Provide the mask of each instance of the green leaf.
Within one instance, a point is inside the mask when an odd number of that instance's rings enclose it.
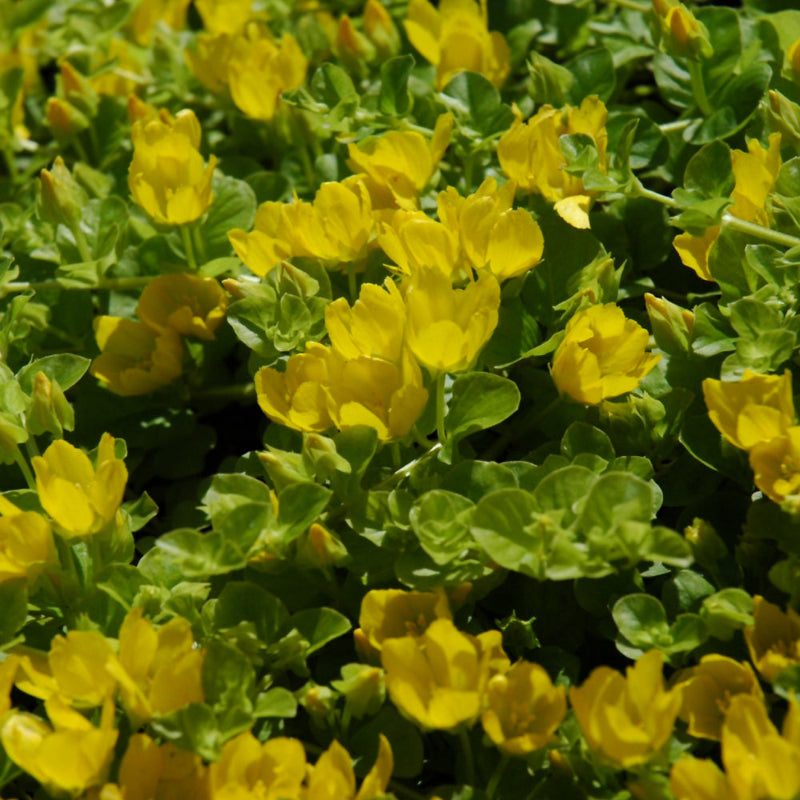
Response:
[[[256,210],[256,197],[254,191],[246,182],[215,173],[212,185],[214,198],[200,229],[205,247],[205,253],[207,260],[231,256],[233,252],[227,235],[230,230],[237,228],[251,230],[254,221]]]
[[[257,718],[295,718],[297,711],[297,702],[292,692],[282,687],[274,687],[257,696],[253,714]]]
[[[379,734],[386,736],[392,748],[394,759],[394,769],[392,774],[396,778],[413,778],[422,771],[424,751],[422,738],[418,729],[410,722],[402,717],[391,705],[387,704],[374,716],[356,730],[347,742],[348,750],[351,754],[360,754],[365,764],[371,767],[377,756]]]
[[[448,107],[459,117],[468,123],[481,136],[488,136],[497,131],[503,131],[509,127],[513,119],[510,107],[502,103],[500,93],[486,77],[474,72],[461,72],[449,81],[443,92],[443,99]]]
[[[670,634],[665,611],[658,599],[648,594],[640,593],[623,596],[615,603],[612,609],[612,617],[619,631],[631,645],[645,649],[652,647],[668,647],[672,639]]]
[[[284,627],[289,615],[284,605],[279,598],[253,583],[242,581],[227,581],[214,606],[214,625],[217,630],[232,628],[243,622],[252,622],[258,639],[265,644],[278,640],[280,630]]]
[[[446,564],[450,561],[456,559],[471,542],[469,530],[474,504],[467,498],[449,491],[431,490],[420,497],[411,509],[410,516],[411,525],[423,548],[437,564]]]
[[[752,597],[744,590],[734,587],[728,587],[704,599],[702,604],[701,615],[708,628],[710,635],[726,641],[731,639],[735,631],[754,624],[753,610],[754,604]]]
[[[475,372],[459,376],[453,384],[451,401],[445,420],[445,426],[448,436],[459,438],[496,425],[511,416],[519,406],[521,395],[518,387],[514,382],[501,376],[480,372]]]
[[[688,190],[699,194],[706,199],[721,197],[727,198],[734,188],[735,180],[732,170],[731,149],[724,141],[716,140],[707,144],[695,153],[689,161],[684,172],[684,187]]]
[[[608,473],[599,477],[589,491],[579,521],[580,529],[587,530],[595,525],[602,530],[609,530],[622,520],[649,522],[653,515],[653,490],[647,482],[627,473]]]
[[[329,608],[323,607],[321,608],[310,608],[297,612],[290,617],[285,626],[285,630],[297,630],[308,643],[307,655],[309,655],[322,647],[329,642],[349,632],[352,626],[348,618],[339,612]]]
[[[0,644],[8,643],[23,626],[27,618],[28,590],[25,578],[7,580],[0,583],[0,607],[3,611],[0,615]]]
[[[415,62],[414,57],[409,54],[392,58],[382,64],[380,69],[381,85],[378,101],[378,108],[381,113],[391,116],[403,116],[409,113],[413,104],[413,99],[407,87],[408,79]]]
[[[616,78],[613,57],[605,47],[582,51],[578,56],[566,64],[568,68],[575,78],[575,82],[570,89],[570,97],[574,104],[579,105],[584,98],[591,95],[597,95],[602,101],[607,102],[616,87]]]
[[[560,447],[560,452],[569,459],[575,458],[578,454],[585,453],[595,454],[609,461],[615,457],[615,452],[611,440],[605,432],[584,422],[574,422],[566,430],[561,440]]]
[[[292,484],[286,487],[278,494],[279,511],[278,516],[278,525],[281,530],[281,543],[285,545],[305,532],[327,506],[332,494],[331,490],[310,482]]]
[[[358,100],[358,94],[352,81],[345,71],[332,63],[325,63],[318,68],[312,77],[310,84],[311,93],[315,99],[332,109],[344,101]]]

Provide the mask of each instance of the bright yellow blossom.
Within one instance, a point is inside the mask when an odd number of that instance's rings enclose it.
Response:
[[[362,173],[368,177],[367,185],[371,192],[373,207],[378,208],[398,207],[413,211],[417,206],[417,197],[431,179],[449,143],[454,121],[452,114],[446,112],[437,119],[432,138],[428,140],[416,131],[391,131],[379,136],[370,137],[356,144],[348,144],[349,166],[355,173]]]
[[[688,724],[688,732],[693,736],[719,740],[721,736],[722,726],[732,698],[740,694],[749,694],[761,700],[763,696],[758,680],[750,665],[722,655],[710,654],[702,657],[698,666],[679,671],[674,677],[673,684],[681,689],[682,705],[678,716]]]
[[[559,110],[549,105],[542,106],[533,117],[524,123],[517,119],[499,141],[497,151],[500,164],[505,174],[523,190],[537,192],[553,203],[556,211],[570,224],[578,228],[589,228],[588,210],[592,194],[586,191],[580,178],[567,173],[564,168],[567,163],[558,138],[566,134],[582,134],[590,137],[596,146],[600,169],[606,169],[608,135],[606,129],[607,109],[595,95],[584,99],[580,107],[567,106]]]
[[[754,474],[754,483],[764,494],[776,503],[782,503],[790,499],[795,505],[800,497],[800,426],[793,425],[785,430],[782,434],[767,441],[762,441],[754,445],[749,452],[749,462]]]
[[[498,748],[505,753],[523,756],[545,746],[554,739],[554,733],[566,714],[566,693],[563,686],[554,687],[547,672],[539,665],[519,660],[507,672],[494,676],[489,682],[487,688],[487,707],[483,712],[481,720],[485,732]]]
[[[789,606],[785,613],[777,606],[756,595],[754,599],[754,625],[745,628],[744,633],[752,661],[764,679],[771,682],[785,669],[800,662],[800,616]]]
[[[0,730],[0,738],[8,756],[20,767],[38,781],[52,795],[66,794],[76,796],[88,788],[102,784],[111,762],[118,733],[114,728],[114,706],[109,698],[104,704],[99,728],[95,727],[80,713],[70,708],[55,696],[44,702],[51,726],[39,717],[25,712],[15,712],[8,717]]]
[[[796,39],[786,52],[786,58],[794,82],[800,84],[800,39]]]
[[[332,348],[348,359],[366,356],[383,359],[392,362],[399,362],[403,351],[406,312],[402,296],[393,280],[387,277],[382,286],[364,282],[360,288],[359,298],[351,307],[345,298],[339,298],[325,307],[325,321]]]
[[[782,162],[780,152],[781,133],[772,133],[769,137],[768,147],[765,151],[757,139],[747,140],[748,152],[733,150],[731,155],[735,186],[731,196],[734,202],[728,213],[740,219],[769,227],[771,217],[769,211],[768,198],[775,185]],[[709,270],[708,259],[712,248],[719,236],[721,228],[717,225],[708,227],[702,237],[695,237],[688,233],[679,234],[672,242],[684,265],[688,266],[701,278],[708,281],[715,281]]]
[[[0,584],[9,580],[24,578],[31,582],[39,576],[55,555],[55,547],[49,522],[40,514],[30,511],[22,511],[2,497],[0,524]]]
[[[261,120],[271,120],[275,114],[282,92],[299,87],[305,79],[308,62],[292,34],[285,34],[277,43],[266,27],[252,23],[247,26],[245,33],[237,37],[232,47],[232,52],[228,66],[228,84],[234,103],[248,117]]]
[[[480,73],[498,88],[503,84],[510,70],[510,50],[502,34],[488,31],[487,0],[480,0],[480,4],[474,0],[442,0],[436,9],[428,0],[411,0],[408,9],[408,17],[404,24],[410,42],[426,59],[437,67],[436,88],[441,90],[458,72],[469,71]]]
[[[711,379],[704,379],[702,386],[709,417],[715,426],[729,442],[740,449],[749,450],[758,444],[784,435],[793,424],[795,416],[792,391],[792,378],[789,370],[785,370],[783,376],[763,375],[746,368],[739,381],[722,381]]]
[[[680,689],[665,690],[662,673],[663,655],[659,650],[651,650],[641,656],[633,666],[628,668],[625,676],[606,666],[596,668],[582,685],[571,689],[569,697],[586,740],[592,749],[617,767],[628,768],[644,763],[657,753],[666,743],[670,736],[681,704]]]
[[[195,5],[202,19],[205,29],[213,34],[230,34],[235,33],[242,29],[248,21],[257,16],[253,10],[253,0],[195,0]]]
[[[157,629],[145,618],[141,607],[135,607],[126,615],[119,632],[119,660],[111,663],[110,669],[119,682],[123,704],[136,727],[156,714],[165,714],[189,704],[203,701],[202,668],[205,655],[204,650],[196,648],[190,623],[182,617],[176,617]]]
[[[99,94],[115,97],[126,97],[140,88],[145,82],[145,78],[141,75],[142,65],[132,52],[127,40],[115,37],[110,41],[105,62],[98,73],[89,79],[90,86]]]
[[[131,32],[136,43],[143,47],[149,44],[155,27],[161,22],[176,32],[185,26],[187,10],[191,0],[141,0],[136,7],[130,22]]]
[[[614,303],[589,307],[574,314],[567,324],[564,337],[553,358],[552,377],[559,391],[582,403],[597,405],[603,400],[629,392],[636,388],[643,377],[653,369],[662,356],[646,352],[649,336],[647,331],[625,315]]]
[[[184,54],[185,59],[192,72],[202,84],[212,92],[221,93],[227,89],[229,77],[229,64],[237,37],[231,34],[225,33],[216,34],[200,33],[195,39],[193,49],[185,49]]]
[[[144,289],[137,304],[136,313],[143,323],[159,334],[172,330],[179,334],[212,341],[215,332],[223,321],[228,302],[222,287],[215,279],[188,274],[173,274],[156,277]]]
[[[180,225],[195,221],[203,215],[212,202],[211,182],[217,158],[212,155],[206,166],[199,151],[201,132],[199,122],[192,111],[182,110],[169,125],[160,119],[134,124],[132,131],[134,154],[129,171],[128,181],[130,190],[136,203],[157,223],[168,225]]]
[[[420,271],[404,280],[401,286],[407,309],[407,343],[417,360],[433,373],[466,371],[473,365],[480,351],[489,340],[497,325],[500,302],[500,289],[496,277],[485,273],[462,289],[453,288],[449,278],[437,271],[428,269]]]
[[[128,475],[125,462],[115,456],[115,438],[104,432],[99,444],[95,467],[83,451],[63,440],[53,441],[42,456],[36,456],[31,460],[36,477],[36,485],[41,505],[56,523],[59,533],[66,538],[75,538],[97,533],[114,520],[123,497]]]
[[[386,685],[393,703],[402,714],[424,728],[451,731],[474,722],[481,713],[486,686],[494,674],[505,671],[509,665],[501,646],[502,636],[499,631],[488,631],[476,637],[465,634],[458,630],[449,619],[437,619],[431,623],[421,635],[383,639],[381,657],[386,676]]]
[[[388,741],[384,736],[380,734],[378,755],[375,763],[370,771],[365,777],[359,790],[356,793],[356,781],[352,759],[346,749],[335,740],[321,756],[311,770],[304,800],[366,800],[385,795],[394,766],[392,751]]]

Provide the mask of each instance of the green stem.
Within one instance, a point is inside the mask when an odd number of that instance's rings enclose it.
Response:
[[[0,297],[13,293],[32,291],[45,291],[55,289],[61,289],[67,291],[108,290],[122,291],[141,287],[148,284],[155,276],[140,276],[142,277],[115,278],[100,280],[97,285],[75,286],[64,287],[58,280],[51,280],[35,282],[10,282],[0,287]]]
[[[78,222],[69,228],[73,234],[81,258],[84,262],[88,262],[92,260],[91,250],[85,235]]]
[[[15,451],[15,460],[23,475],[29,488],[36,491],[36,480],[28,464],[18,446]]]
[[[199,225],[200,224],[195,223],[191,225],[191,238],[195,251],[199,257],[200,267],[208,262],[208,257],[204,242]]]
[[[475,766],[471,743],[466,729],[462,727],[458,734],[464,760],[465,768],[465,784],[475,787],[476,783]]]
[[[769,229],[760,225],[740,219],[727,213],[723,215],[722,223],[738,231],[781,246],[790,247],[790,248],[800,246],[800,238]]]
[[[471,150],[464,160],[463,171],[465,186],[465,194],[467,195],[473,192],[473,172],[475,152]]]
[[[399,469],[402,465],[402,461],[400,447],[399,442],[396,441],[391,443],[390,450],[392,458],[393,465],[395,470]]]
[[[380,490],[386,488],[408,476],[421,461],[432,456],[442,448],[441,443],[436,443],[428,450],[417,458],[408,463],[386,478],[371,488],[374,490]]]
[[[495,792],[501,780],[509,762],[510,756],[504,752],[487,785],[486,794],[488,800],[492,800]]]
[[[412,429],[410,434],[414,441],[419,445],[426,451],[430,450],[434,445],[434,443],[427,439],[419,430],[416,425]]]
[[[650,5],[637,3],[632,0],[605,0],[605,2],[645,14],[649,13],[651,9]]]
[[[19,177],[15,156],[11,148],[6,146],[2,148],[3,159],[8,173],[13,184],[18,183]]]
[[[714,113],[706,92],[702,71],[702,66],[699,60],[690,59],[688,62],[692,93],[698,108],[705,117],[709,117]]]
[[[443,446],[447,438],[445,426],[445,383],[446,373],[442,372],[436,377],[436,427],[438,440]]]
[[[77,135],[72,139],[72,143],[79,157],[79,159],[88,165],[92,164],[91,163],[85,148],[80,140]]]
[[[180,230],[188,265],[192,272],[197,272],[198,267],[192,243],[190,232],[186,225],[180,225]]]
[[[395,780],[390,780],[387,787],[391,792],[399,797],[405,798],[408,800],[427,800],[426,796],[419,793],[407,787]]]
[[[637,181],[631,193],[631,197],[641,197],[653,200],[673,209],[680,209],[679,203],[670,197],[645,188],[641,183]]]
[[[351,306],[354,305],[358,298],[357,280],[356,279],[355,264],[353,261],[349,261],[347,265],[348,287]]]
[[[247,400],[251,399],[255,393],[255,387],[253,382],[248,383],[214,387],[201,390],[191,394],[191,401],[211,401],[224,400],[228,401]]]
[[[34,437],[31,436],[25,443],[27,452],[30,459],[41,455],[38,447]]]

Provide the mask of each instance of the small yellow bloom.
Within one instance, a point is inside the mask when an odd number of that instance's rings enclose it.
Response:
[[[380,136],[370,137],[358,143],[348,145],[349,165],[354,172],[365,174],[374,185],[373,208],[395,207],[410,210],[416,209],[418,195],[430,181],[449,143],[454,121],[452,114],[447,113],[438,117],[431,141],[414,131],[390,131]]]
[[[477,270],[488,269],[500,280],[506,280],[523,274],[540,262],[543,253],[544,241],[540,227],[528,211],[521,209],[511,209],[516,188],[511,180],[498,189],[496,180],[489,176],[474,194],[462,199],[453,187],[439,194],[437,203],[440,219],[450,228],[458,231],[461,247],[472,267]]]
[[[261,800],[277,800],[300,797],[307,769],[306,756],[302,743],[295,739],[283,737],[272,738],[262,744],[249,732],[245,732],[228,741],[223,747],[220,760],[209,765],[208,772],[211,798],[236,800],[257,797]]]
[[[158,745],[146,734],[134,734],[130,739],[120,765],[118,782],[125,800],[141,800],[189,798],[193,800],[205,800],[210,797],[206,779],[206,770],[200,757],[186,750],[182,750],[169,743]],[[106,800],[101,794],[100,800]]]
[[[648,332],[624,314],[614,303],[589,307],[576,313],[567,324],[564,338],[553,356],[552,377],[559,391],[582,403],[597,405],[603,400],[632,391],[660,360],[660,354],[651,354],[646,351],[649,339]]]
[[[102,784],[111,762],[118,733],[114,728],[114,706],[110,698],[104,703],[99,727],[95,727],[80,713],[70,708],[55,696],[44,702],[51,726],[33,714],[18,711],[8,717],[0,730],[0,738],[8,756],[20,767],[40,783],[50,794],[59,795],[66,793],[76,797],[88,788]]]
[[[89,126],[89,119],[79,110],[75,106],[56,97],[50,97],[47,102],[46,109],[46,117],[48,125],[56,137],[68,139]]]
[[[429,592],[420,592],[389,589],[389,590],[369,590],[362,600],[356,639],[364,642],[368,648],[379,653],[385,640],[411,635],[416,636],[421,635],[435,619],[453,619],[446,596],[443,591]]]
[[[66,538],[75,538],[97,533],[114,520],[123,497],[128,475],[125,462],[115,456],[115,438],[105,432],[100,440],[95,468],[84,452],[63,440],[55,440],[42,455],[32,458],[32,464],[36,477],[37,492],[42,506],[55,522],[61,535]]]
[[[180,336],[170,329],[158,334],[142,323],[128,319],[101,315],[95,319],[94,325],[96,341],[102,353],[91,364],[90,373],[116,394],[124,396],[142,395],[163,387],[175,380],[182,373],[183,346]]]
[[[731,196],[734,202],[728,213],[740,219],[769,227],[771,220],[768,201],[782,164],[780,153],[781,133],[771,133],[769,139],[768,149],[764,149],[756,138],[748,140],[748,152],[733,150],[731,155],[735,186]],[[710,252],[720,233],[720,226],[710,226],[702,237],[695,237],[687,233],[679,234],[672,243],[683,263],[695,271],[698,276],[707,281],[713,281],[708,264]]]
[[[168,225],[182,225],[199,219],[207,210],[213,199],[211,185],[216,159],[212,154],[206,166],[199,151],[201,131],[198,120],[191,110],[182,110],[169,125],[160,119],[135,124],[132,129],[134,155],[130,166],[128,180],[130,191],[136,203],[158,223]]]
[[[214,334],[224,319],[227,306],[227,298],[220,284],[214,278],[185,274],[161,275],[151,281],[144,289],[138,302],[136,312],[141,321],[159,334],[172,331],[185,336],[193,336],[206,340],[214,340]]]
[[[143,608],[136,606],[126,615],[119,632],[119,651],[118,660],[110,664],[109,669],[119,682],[123,704],[136,727],[157,714],[166,714],[192,703],[203,702],[202,669],[205,653],[196,647],[190,623],[181,617],[176,617],[157,629],[143,616]]]
[[[98,94],[116,97],[125,97],[138,90],[146,81],[141,74],[142,66],[138,59],[132,53],[127,40],[119,38],[113,38],[110,42],[105,63],[101,66],[101,71],[89,80],[91,86]]]
[[[147,46],[150,42],[154,30],[158,23],[162,22],[167,26],[176,31],[182,29],[185,25],[188,6],[191,0],[141,0],[134,11],[130,24],[131,32],[136,43],[142,46]]]
[[[356,780],[351,758],[346,749],[335,740],[321,756],[311,770],[304,800],[366,800],[385,795],[394,766],[392,751],[388,741],[384,736],[380,734],[378,756],[370,772],[366,775],[358,792],[356,794]]]
[[[214,93],[221,93],[227,89],[229,78],[229,65],[236,39],[234,35],[226,33],[216,34],[201,34],[196,37],[193,49],[185,49],[184,54],[187,63],[192,72],[204,86]]]
[[[113,648],[107,639],[96,631],[69,631],[65,636],[57,635],[53,640],[47,657],[21,649],[17,687],[26,693],[44,700],[54,695],[70,705],[88,708],[102,705],[108,697],[113,698],[118,683],[107,668],[116,658]]]
[[[800,662],[800,616],[789,606],[784,614],[777,606],[757,595],[754,599],[754,625],[744,629],[744,634],[752,661],[764,679],[771,682],[785,669]]]
[[[699,759],[692,757],[685,757],[673,765],[670,774],[670,787],[677,800],[740,800],[726,776],[713,761],[706,759]]]
[[[407,311],[407,344],[419,362],[435,374],[445,372],[459,372],[469,369],[474,363],[480,351],[489,340],[497,325],[500,302],[500,287],[494,275],[485,273],[462,289],[452,288],[449,278],[434,270],[423,270],[405,279],[400,287],[405,299]]]
[[[342,359],[324,346],[316,343],[308,343],[304,353],[295,354],[288,360],[284,374],[268,367],[260,368],[254,378],[259,407],[271,419],[292,429],[309,432],[323,432],[333,425],[328,409],[327,397],[323,387],[329,383],[330,364],[332,358]]]
[[[6,500],[0,511],[3,515],[0,519],[0,583],[19,578],[25,578],[30,582],[34,581],[54,558],[55,548],[50,525],[46,519],[38,513],[19,510]]]
[[[400,361],[403,349],[406,314],[403,299],[393,280],[387,277],[382,287],[375,284],[365,283],[361,285],[358,299],[351,308],[345,298],[340,298],[327,305],[325,311],[325,321],[332,348],[348,359],[364,356],[383,359],[395,363]]]
[[[700,23],[688,8],[681,3],[674,0],[653,0],[652,6],[657,27],[661,37],[661,46],[668,53],[679,58],[696,59],[700,56],[709,57],[713,54],[713,50],[706,27]]]
[[[228,66],[228,84],[234,103],[248,117],[261,120],[271,120],[275,114],[282,92],[297,88],[305,81],[308,62],[292,34],[284,34],[279,43],[275,41],[268,29],[253,23],[247,27],[246,33],[237,37],[232,47],[232,53]]]
[[[549,105],[544,106],[526,123],[516,120],[498,143],[497,153],[503,172],[523,190],[537,192],[554,204],[555,209],[569,224],[579,228],[589,228],[588,207],[592,195],[585,190],[581,179],[566,172],[567,161],[562,152],[559,138],[566,134],[584,134],[592,139],[597,149],[600,169],[606,169],[608,135],[606,128],[607,111],[605,105],[595,95],[584,99],[580,107],[567,106],[559,110]]]
[[[740,694],[749,694],[763,701],[763,695],[758,680],[750,665],[722,655],[710,654],[701,658],[699,665],[679,672],[674,676],[673,685],[678,686],[682,693],[682,705],[678,716],[688,724],[688,731],[692,736],[720,740],[724,719],[733,697]]]
[[[470,71],[482,74],[497,87],[501,87],[510,71],[510,50],[502,34],[488,31],[487,0],[480,0],[480,5],[474,0],[441,0],[438,9],[426,0],[411,0],[408,9],[408,17],[404,24],[410,42],[426,59],[437,67],[436,88],[440,90],[457,74],[464,71]]]
[[[474,722],[481,713],[486,687],[493,675],[506,670],[509,665],[502,648],[502,637],[499,631],[489,631],[474,637],[460,632],[449,619],[437,619],[431,623],[421,635],[384,639],[381,653],[382,663],[386,673],[386,685],[393,703],[402,714],[424,728],[451,731]]]
[[[749,452],[749,462],[754,474],[754,483],[764,494],[776,503],[781,503],[792,498],[796,503],[800,492],[800,426],[790,426],[783,434],[769,440],[756,443]]]
[[[646,762],[665,745],[671,734],[681,703],[681,698],[679,689],[665,690],[662,673],[663,653],[652,649],[639,658],[634,666],[628,668],[625,676],[608,667],[597,667],[580,687],[572,687],[569,697],[586,740],[594,751],[618,767],[629,768]]]
[[[378,239],[379,247],[395,262],[398,271],[406,275],[412,275],[424,269],[434,269],[451,280],[458,278],[461,274],[461,253],[459,243],[458,230],[450,227],[442,222],[431,219],[422,211],[396,210],[389,221],[382,224]]]
[[[202,19],[205,29],[213,34],[230,34],[235,33],[242,29],[246,23],[257,16],[252,7],[252,0],[195,0],[195,5]]]
[[[545,746],[553,740],[553,735],[566,713],[566,694],[563,686],[554,687],[547,672],[539,665],[519,660],[506,673],[494,676],[489,682],[487,688],[488,707],[482,713],[482,726],[489,737],[504,753],[523,756]]]
[[[47,221],[56,224],[60,223],[72,228],[80,224],[83,214],[83,210],[88,200],[87,194],[66,166],[61,156],[57,156],[50,171],[42,169],[40,176],[41,180],[41,217]]]
[[[711,379],[704,379],[702,386],[709,417],[715,426],[729,442],[740,449],[749,450],[759,443],[765,443],[777,437],[783,436],[793,424],[795,416],[793,401],[791,372],[785,369],[783,376],[763,375],[746,368],[740,380],[735,382],[727,382]]]

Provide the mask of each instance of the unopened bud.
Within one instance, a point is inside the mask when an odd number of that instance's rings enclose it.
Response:
[[[86,193],[74,178],[59,155],[55,160],[51,170],[42,170],[40,186],[41,191],[39,213],[42,220],[58,225],[63,224],[71,229],[79,224],[82,217],[82,210],[88,201]]]
[[[61,437],[65,429],[69,431],[74,430],[74,410],[67,400],[62,389],[55,379],[51,380],[44,372],[39,371],[34,378],[32,397],[32,406],[26,417],[26,426],[30,434],[38,435],[47,431],[57,437]]]
[[[690,350],[692,333],[694,325],[694,315],[689,311],[663,298],[658,298],[646,292],[645,297],[646,307],[655,339],[660,349],[668,353],[682,352],[686,353]]]
[[[685,527],[684,535],[691,546],[697,563],[704,567],[709,568],[716,564],[716,562],[728,555],[728,549],[711,524],[699,518],[695,518],[690,526]]]
[[[398,54],[401,48],[401,42],[398,30],[391,16],[385,7],[377,0],[367,0],[363,14],[363,22],[365,33],[377,52],[378,58],[383,61]]]

